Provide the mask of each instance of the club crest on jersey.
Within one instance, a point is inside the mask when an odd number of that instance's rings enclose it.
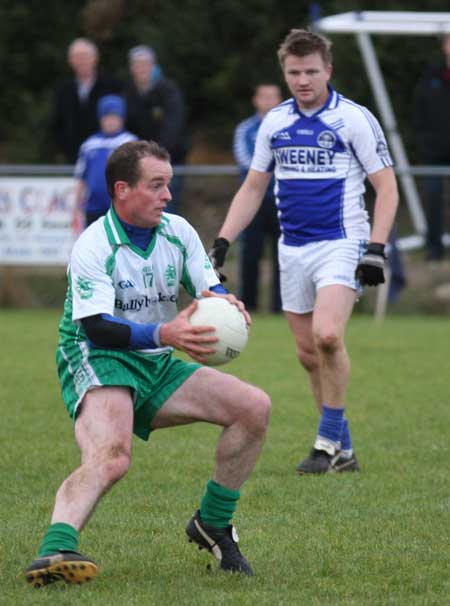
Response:
[[[94,292],[94,284],[89,279],[81,277],[77,278],[76,284],[76,288],[82,300],[83,299],[88,299],[92,297]]]
[[[389,152],[387,144],[384,140],[379,140],[377,143],[376,149],[376,153],[380,156],[388,156]]]
[[[336,143],[336,138],[335,134],[331,131],[327,130],[320,132],[317,138],[317,142],[320,147],[327,149],[331,149]]]
[[[142,270],[143,277],[144,287],[148,288],[152,287],[154,278],[153,266],[144,266]]]

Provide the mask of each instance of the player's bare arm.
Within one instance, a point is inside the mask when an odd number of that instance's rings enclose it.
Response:
[[[371,242],[386,244],[394,222],[399,200],[397,184],[393,168],[389,167],[372,174],[368,178],[376,193],[372,231],[371,234]]]
[[[262,202],[265,193],[273,173],[265,173],[250,169],[246,178],[233,199],[225,220],[223,225],[219,233],[219,237],[224,238],[230,243],[234,241],[243,229],[247,227],[256,214]]]
[[[209,252],[209,256],[213,265],[216,270],[224,265],[225,259],[230,245],[238,236],[252,221],[261,205],[264,196],[273,173],[266,173],[257,171],[250,169],[245,180],[236,194],[233,199],[222,227]],[[218,275],[222,283],[226,281],[226,277],[219,272]]]
[[[82,218],[81,216],[83,204],[86,196],[86,186],[85,182],[81,179],[77,179],[75,187],[75,193],[74,197],[75,201],[74,205],[72,222],[72,226],[75,232],[80,232],[82,228]]]
[[[384,270],[385,260],[385,246],[392,228],[398,204],[398,194],[395,176],[392,168],[386,168],[370,175],[369,179],[376,192],[376,196],[372,231],[370,240],[365,253],[361,258],[358,264],[355,274],[361,285],[376,286],[385,282]]]

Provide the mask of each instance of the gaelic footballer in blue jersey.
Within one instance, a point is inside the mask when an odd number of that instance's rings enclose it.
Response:
[[[199,508],[186,526],[187,538],[213,553],[223,571],[252,575],[252,569],[240,551],[231,521],[240,495],[240,488],[253,469],[264,441],[271,402],[263,391],[232,376],[201,365],[207,353],[212,353],[217,339],[209,326],[192,326],[189,319],[201,297],[224,297],[239,308],[249,324],[250,318],[243,304],[222,287],[196,232],[182,217],[164,212],[171,196],[168,188],[173,174],[168,152],[153,142],[133,141],[121,145],[108,157],[106,180],[113,204],[109,211],[84,231],[74,246],[68,271],[69,286],[61,323],[57,360],[63,400],[73,420],[82,463],[62,484],[57,493],[51,523],[35,559],[25,572],[28,582],[36,588],[60,580],[77,584],[92,580],[98,572],[97,563],[77,552],[79,535],[103,494],[127,473],[131,460],[132,433],[147,441],[151,430],[202,421],[224,427],[218,442],[214,470]],[[181,312],[177,311],[180,283],[193,298],[193,303]],[[198,363],[186,362],[171,356],[174,348],[186,353]]]
[[[299,361],[308,373],[312,391],[320,416],[318,431],[311,454],[296,467],[299,474],[359,469],[353,448],[345,412],[350,364],[344,341],[346,326],[361,285],[376,286],[384,281],[384,248],[393,224],[398,203],[397,185],[385,136],[377,120],[370,111],[334,90],[330,84],[332,73],[331,43],[324,37],[306,30],[292,30],[281,44],[278,56],[285,80],[292,97],[271,110],[264,119],[258,132],[253,160],[246,179],[236,194],[210,254],[215,266],[223,265],[229,246],[252,219],[259,207],[271,178],[275,176],[275,192],[281,231],[279,253],[282,306],[295,339]],[[376,193],[373,223],[371,228],[364,201],[366,177]]]

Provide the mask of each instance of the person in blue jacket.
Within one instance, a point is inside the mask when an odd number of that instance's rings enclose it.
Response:
[[[105,215],[110,208],[111,202],[107,189],[105,174],[105,170],[108,158],[115,149],[124,143],[138,138],[124,129],[124,123],[126,116],[126,104],[123,98],[117,95],[107,95],[100,98],[97,105],[97,112],[100,125],[100,131],[90,137],[81,145],[75,169],[74,175],[77,181],[75,197],[74,228],[76,232],[88,226],[100,217]]]

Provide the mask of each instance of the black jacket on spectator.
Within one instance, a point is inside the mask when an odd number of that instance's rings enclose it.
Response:
[[[184,101],[181,91],[175,82],[165,77],[160,77],[155,83],[150,90],[143,94],[139,93],[134,83],[130,83],[125,93],[127,105],[127,113],[126,128],[141,139],[154,140],[168,150],[173,164],[183,164],[188,148],[188,143],[186,133],[186,122]]]
[[[53,133],[53,137],[59,151],[63,153],[67,162],[72,163],[76,162],[80,145],[90,136],[99,130],[99,123],[97,117],[97,103],[100,97],[109,94],[119,94],[123,87],[120,82],[107,76],[99,75],[97,79],[85,101],[81,102],[79,98],[77,82],[73,79],[61,81],[55,90],[53,112],[51,120],[51,129]]]
[[[429,67],[420,80],[415,90],[415,105],[414,124],[416,132],[418,150],[421,161],[427,164],[434,164],[447,163],[450,159],[450,68],[442,61]]]

